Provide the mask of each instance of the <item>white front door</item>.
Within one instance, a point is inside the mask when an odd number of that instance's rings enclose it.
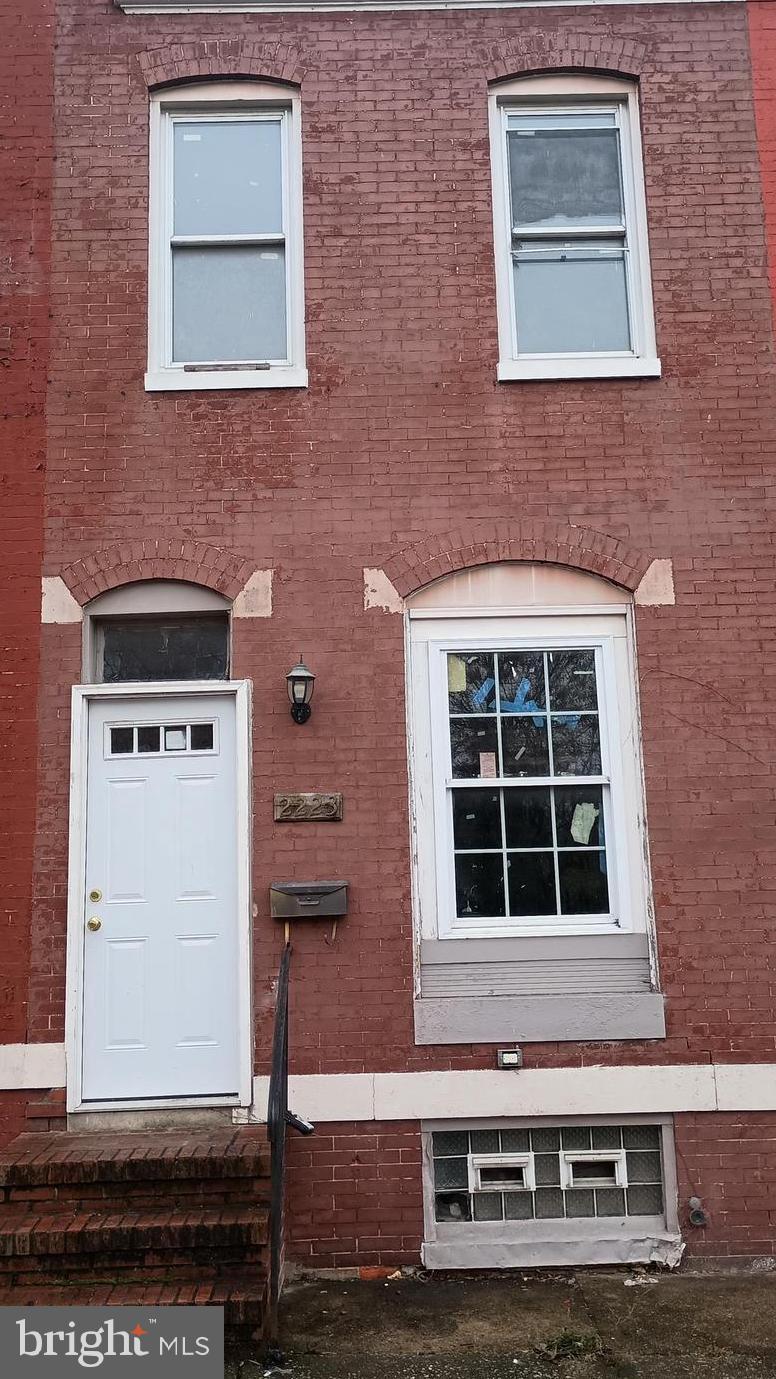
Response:
[[[239,1092],[238,854],[235,698],[231,694],[214,694],[96,699],[89,704],[86,828],[85,903],[83,922],[82,1094],[84,1102],[234,1096]]]

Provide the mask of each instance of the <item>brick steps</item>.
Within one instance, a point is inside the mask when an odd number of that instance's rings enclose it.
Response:
[[[224,1304],[230,1325],[259,1326],[266,1298],[268,1219],[268,1150],[263,1132],[248,1126],[159,1133],[24,1134],[0,1153],[0,1305],[96,1302]]]

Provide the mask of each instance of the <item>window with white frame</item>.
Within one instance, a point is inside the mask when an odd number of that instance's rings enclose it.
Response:
[[[598,76],[565,76],[526,78],[495,89],[491,95],[491,130],[501,379],[659,375],[653,321],[637,90],[633,83]]]
[[[149,306],[149,366],[145,384],[150,390],[302,386],[307,382],[304,357],[300,105],[298,93],[258,83],[233,82],[169,90],[152,97],[151,118]]]
[[[413,824],[416,836],[416,902],[421,940],[598,935],[648,931],[648,914],[639,733],[629,604],[527,609],[517,612],[410,607],[409,682],[412,750]],[[587,576],[580,594],[606,598],[606,583]]]

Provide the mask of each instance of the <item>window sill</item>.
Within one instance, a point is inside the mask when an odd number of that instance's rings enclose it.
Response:
[[[565,1042],[607,1041],[665,1039],[664,998],[660,992],[643,991],[634,993],[613,992],[604,995],[562,994],[497,996],[488,994],[478,995],[416,998],[414,1002],[415,1045]]]
[[[499,361],[497,373],[498,382],[542,380],[546,381],[593,378],[607,379],[628,378],[659,378],[661,374],[661,361],[656,358],[625,358],[617,356],[603,356],[595,358],[588,357],[544,359],[504,360]]]
[[[150,371],[145,375],[144,385],[146,391],[182,391],[293,388],[305,388],[309,385],[307,368],[296,366],[280,367],[264,370],[228,370],[208,372],[185,372],[181,369]]]

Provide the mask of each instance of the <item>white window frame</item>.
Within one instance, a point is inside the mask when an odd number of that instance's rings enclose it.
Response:
[[[536,1186],[535,1179],[534,1157],[531,1152],[468,1154],[468,1190],[471,1194],[493,1192],[533,1192]],[[493,1167],[516,1167],[522,1170],[523,1182],[521,1186],[503,1185],[499,1186],[481,1182],[481,1170]]]
[[[540,379],[637,377],[660,377],[661,367],[656,345],[649,257],[645,191],[641,147],[638,90],[634,83],[620,79],[594,76],[554,75],[518,79],[491,89],[489,105],[499,357],[497,378],[501,381]],[[632,350],[623,352],[518,354],[512,263],[512,234],[506,130],[509,115],[581,112],[614,112],[619,126],[626,230],[626,276]],[[553,231],[542,232],[543,238],[553,238]]]
[[[145,386],[147,391],[306,387],[308,380],[305,355],[301,129],[301,100],[298,91],[261,82],[230,81],[222,83],[199,83],[152,94],[150,109],[148,360]],[[283,235],[252,236],[250,242],[284,243],[285,248],[288,357],[282,361],[248,361],[239,367],[220,361],[192,366],[172,362],[173,132],[175,121],[255,121],[281,118],[281,143],[283,166]]]
[[[409,627],[409,698],[413,829],[415,834],[415,899],[421,939],[540,937],[645,932],[649,930],[648,886],[634,651],[630,608],[552,611],[529,610],[513,615],[410,616]],[[604,817],[610,902],[608,916],[508,917],[498,920],[457,918],[452,817],[452,785],[464,788],[474,783],[464,779],[451,780],[446,658],[449,651],[562,649],[586,647],[596,649],[603,773],[608,779],[609,806]],[[495,788],[503,782],[497,778],[487,783]]]
[[[628,1185],[626,1151],[622,1149],[609,1151],[605,1150],[561,1150],[561,1188],[566,1190],[575,1189],[581,1190],[598,1187],[612,1187],[626,1189]],[[615,1163],[615,1180],[613,1184],[590,1181],[584,1182],[574,1180],[574,1165],[578,1163]]]

